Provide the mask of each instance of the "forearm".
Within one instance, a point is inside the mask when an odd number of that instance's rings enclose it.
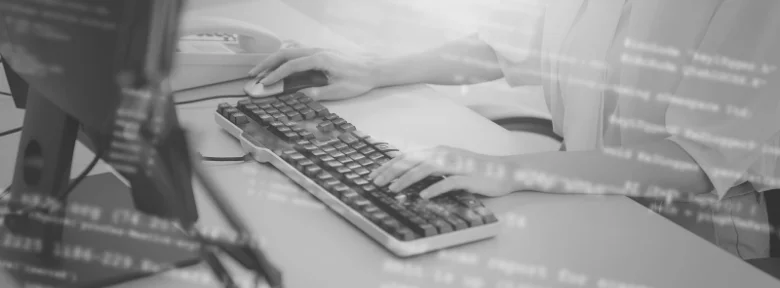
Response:
[[[642,195],[646,195],[649,187],[657,187],[668,192],[673,189],[683,195],[692,195],[710,192],[713,188],[711,182],[701,168],[679,170],[657,164],[649,163],[637,159],[637,152],[642,151],[647,155],[659,155],[665,158],[689,163],[691,167],[698,167],[691,156],[676,144],[667,140],[628,148],[633,151],[633,156],[625,158],[607,154],[601,151],[588,151],[550,152],[511,156],[505,159],[508,167],[513,171],[535,171],[539,174],[530,173],[531,178],[543,175],[560,180],[568,180],[568,184],[564,181],[557,181],[555,186],[544,185],[542,181],[516,181],[522,179],[514,179],[518,185],[518,190],[533,190],[554,193],[585,194],[591,193],[633,195],[638,192]],[[638,187],[637,192],[629,189],[613,189],[618,188]],[[586,182],[592,183],[593,185],[582,184]],[[582,189],[573,189],[574,185]]]
[[[496,80],[503,77],[503,73],[499,67],[497,58],[492,48],[485,42],[472,36],[447,43],[434,49],[419,53],[387,59],[379,60],[376,65],[377,85],[379,87],[423,83],[439,85],[451,85],[474,84]]]

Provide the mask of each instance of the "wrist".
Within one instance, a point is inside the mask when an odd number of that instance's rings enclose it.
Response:
[[[368,61],[369,63],[370,75],[373,88],[380,88],[388,86],[393,86],[392,75],[392,60],[388,58],[382,57],[372,57]]]

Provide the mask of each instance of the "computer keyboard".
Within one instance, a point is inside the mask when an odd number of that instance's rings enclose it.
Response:
[[[441,177],[429,177],[398,193],[393,193],[385,187],[378,187],[366,178],[370,172],[399,154],[399,150],[387,143],[360,132],[353,124],[333,113],[320,103],[300,93],[257,99],[242,99],[234,106],[227,103],[219,103],[215,116],[216,123],[239,140],[244,150],[252,155],[255,160],[270,163],[306,190],[394,254],[402,257],[416,255],[444,248],[493,237],[499,233],[498,219],[476,197],[465,191],[454,191],[429,199],[419,197],[417,192],[445,178]]]

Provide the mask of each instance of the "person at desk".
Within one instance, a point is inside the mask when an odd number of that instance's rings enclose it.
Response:
[[[422,191],[421,196],[432,197],[453,189],[461,189],[488,196],[501,196],[516,191],[530,190],[554,193],[591,193],[586,189],[574,191],[557,186],[518,180],[513,172],[500,179],[490,177],[478,170],[457,169],[457,159],[474,159],[478,164],[499,163],[511,171],[537,171],[563,179],[580,179],[611,187],[629,187],[627,181],[639,183],[642,191],[654,185],[682,193],[675,204],[681,210],[692,209],[699,225],[711,226],[712,234],[702,236],[742,259],[769,257],[769,233],[734,224],[735,218],[762,223],[768,222],[761,192],[780,187],[777,181],[760,181],[756,179],[778,179],[778,153],[768,153],[761,147],[780,147],[780,85],[777,73],[735,71],[711,61],[717,55],[775,67],[780,61],[780,21],[775,20],[780,10],[780,4],[774,1],[584,0],[567,2],[575,13],[559,12],[550,7],[545,17],[567,17],[562,45],[546,45],[547,34],[542,35],[540,53],[529,52],[523,35],[504,37],[482,34],[452,42],[427,52],[391,59],[351,56],[318,48],[298,47],[279,52],[256,66],[249,74],[264,74],[263,84],[271,84],[294,72],[315,69],[325,71],[331,80],[328,86],[303,90],[307,95],[319,100],[331,100],[355,97],[378,87],[418,83],[445,85],[471,84],[505,78],[511,86],[538,84],[543,86],[556,133],[565,138],[561,151],[505,156],[484,155],[449,147],[410,152],[393,159],[371,173],[370,177],[378,185],[389,185],[390,190],[399,191],[428,175],[448,175],[452,176]],[[742,85],[705,79],[681,67],[696,67],[759,77],[766,81],[759,85]],[[684,168],[673,169],[666,165],[637,160],[640,152],[658,161],[685,163]],[[696,109],[668,99],[674,96],[686,103],[717,103],[719,109]],[[689,196],[732,205],[710,206],[695,204]],[[641,41],[645,46],[670,47],[660,52],[638,51]],[[651,64],[637,65],[636,58],[643,58],[661,63],[650,69]],[[603,193],[631,195],[627,190],[614,189]],[[663,63],[674,63],[674,72],[668,72]],[[602,68],[581,63],[607,63]],[[746,149],[734,143],[755,143]],[[632,87],[633,93],[614,87]],[[697,51],[697,60],[693,61],[691,51]],[[733,139],[731,144],[716,139]],[[730,221],[714,221],[724,216]],[[635,91],[650,91],[645,96]]]

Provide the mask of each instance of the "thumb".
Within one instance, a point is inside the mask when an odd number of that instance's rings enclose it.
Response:
[[[464,176],[450,176],[434,184],[420,192],[419,196],[426,199],[432,198],[437,196],[448,192],[454,190],[462,190],[460,189],[468,190],[469,186],[468,177]]]

